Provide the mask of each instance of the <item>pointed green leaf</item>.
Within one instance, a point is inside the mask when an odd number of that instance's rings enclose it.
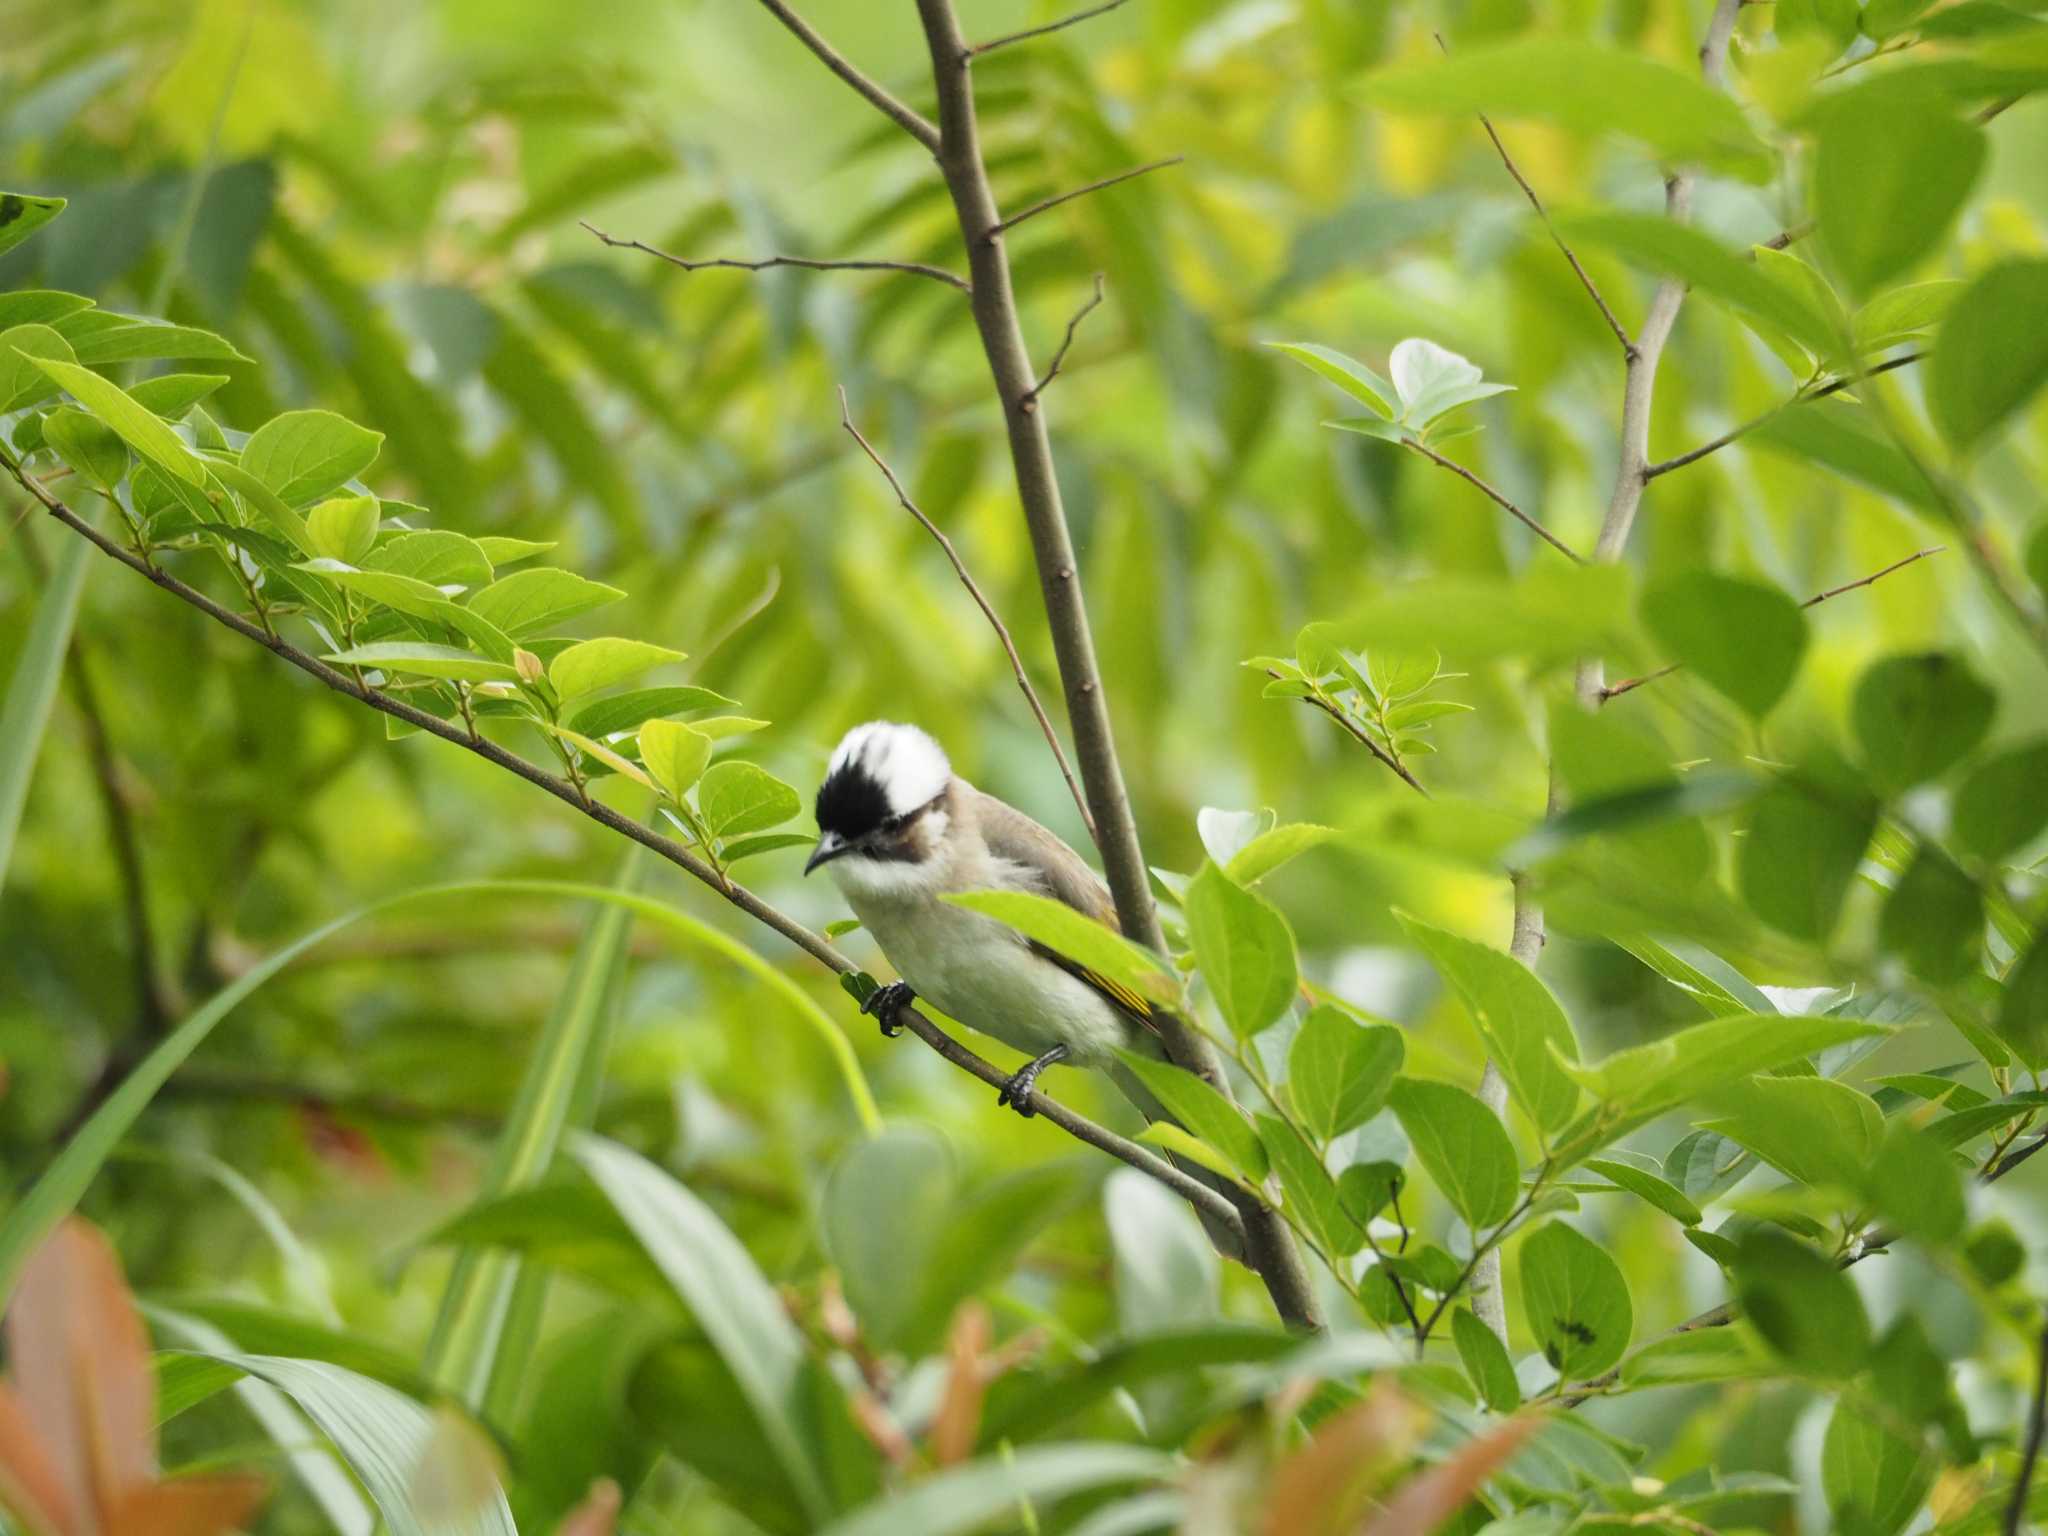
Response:
[[[1363,1124],[1380,1110],[1406,1055],[1401,1030],[1389,1024],[1361,1025],[1336,1006],[1325,1004],[1312,1008],[1290,1047],[1287,1092],[1303,1124],[1323,1141]]]
[[[1546,1359],[1567,1382],[1595,1377],[1618,1363],[1627,1350],[1633,1323],[1633,1308],[1620,1267],[1605,1249],[1562,1221],[1550,1221],[1522,1241],[1519,1263],[1525,1319]]]
[[[1236,884],[1213,864],[1206,864],[1189,885],[1184,908],[1200,971],[1227,1022],[1240,1037],[1249,1038],[1275,1023],[1291,1005],[1299,982],[1292,934],[1277,909],[1260,896]]]
[[[286,412],[261,426],[250,437],[242,450],[241,465],[289,506],[306,506],[360,476],[376,459],[384,436],[322,409]]]
[[[1449,1084],[1402,1077],[1392,1086],[1389,1101],[1421,1165],[1474,1231],[1500,1223],[1513,1209],[1519,1189],[1519,1174],[1513,1146],[1499,1120],[1475,1096]]]

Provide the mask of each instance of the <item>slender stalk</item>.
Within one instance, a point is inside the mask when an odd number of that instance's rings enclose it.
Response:
[[[1586,564],[1585,558],[1566,544],[1539,521],[1522,509],[1504,494],[1470,470],[1412,438],[1402,438],[1403,445],[1442,468],[1454,473],[1475,487],[1543,540],[1576,564]]]
[[[1036,216],[1078,198],[1136,178],[1157,170],[1181,164],[1185,156],[1175,155],[1090,182],[1082,186],[1043,200],[987,228],[983,236],[984,241],[994,242],[1006,232]]]
[[[968,61],[1004,47],[1063,30],[1120,8],[1128,0],[1106,0],[1106,2],[1074,13],[1050,23],[1008,34],[968,48],[963,57]]]
[[[945,269],[923,263],[864,259],[818,259],[780,254],[754,260],[730,258],[689,259],[636,239],[616,237],[585,220],[577,222],[607,247],[637,250],[687,271],[722,269],[758,271],[781,266],[822,271],[885,271],[921,276],[940,281],[966,293],[970,290],[967,281]]]
[[[1039,398],[1059,374],[1072,344],[1080,322],[1104,301],[1104,275],[1098,271],[1094,277],[1092,296],[1082,305],[1068,321],[1063,339],[1053,356],[1046,372],[1033,386],[1026,396],[1023,409],[1035,409]]]
[[[1098,843],[1122,930],[1127,937],[1163,954],[1166,948],[1118,758],[1074,551],[1054,468],[1044,412],[1032,392],[1035,382],[1019,319],[1004,242],[985,237],[1003,227],[982,157],[966,40],[951,0],[917,0],[939,105],[939,141],[935,156],[954,208],[969,261],[973,311],[1001,409],[1066,699],[1083,784],[1099,832]],[[1282,1218],[1262,1201],[1246,1193],[1240,1203],[1248,1258],[1261,1275],[1281,1316],[1295,1327],[1320,1327],[1312,1282]],[[1171,1059],[1227,1094],[1229,1086],[1214,1048],[1183,1021],[1167,1015],[1160,1020],[1161,1037]]]
[[[2004,1512],[2003,1530],[2006,1536],[2017,1536],[2025,1529],[2031,1485],[2043,1445],[2044,1427],[2048,1427],[2048,1328],[2044,1328],[2040,1343],[2027,1431],[2010,1499]]]
[[[928,149],[936,153],[939,146],[939,129],[851,63],[782,0],[761,0],[762,5],[836,75],[858,94]]]
[[[1668,460],[1646,466],[1642,475],[1646,481],[1687,466],[1729,445],[1742,436],[1762,426],[1795,405],[1827,397],[1854,386],[1866,377],[1887,372],[1921,361],[1930,354],[1923,352],[1913,352],[1881,363],[1861,374],[1839,378],[1818,389],[1796,392],[1791,399],[1697,448]]]

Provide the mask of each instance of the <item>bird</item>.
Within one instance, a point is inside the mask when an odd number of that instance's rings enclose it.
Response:
[[[1004,1084],[997,1101],[1029,1119],[1038,1078],[1054,1064],[1103,1070],[1150,1121],[1171,1120],[1167,1112],[1118,1058],[1119,1050],[1167,1060],[1153,1009],[1141,995],[996,919],[944,900],[951,893],[1014,890],[1057,900],[1114,931],[1121,931],[1111,894],[1087,862],[1052,830],[953,773],[947,753],[929,733],[913,725],[877,719],[849,729],[834,750],[814,802],[819,835],[803,873],[824,869],[900,978],[876,989],[861,1006],[893,1037],[900,1011],[921,997],[952,1018],[1021,1051],[1029,1058]],[[1243,1260],[1242,1238],[1201,1213],[1212,1240],[1224,1255]],[[1234,1198],[1235,1192],[1208,1169],[1175,1158],[1188,1173]]]

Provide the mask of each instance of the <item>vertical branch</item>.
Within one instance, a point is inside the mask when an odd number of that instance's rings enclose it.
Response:
[[[2007,1536],[2017,1536],[2025,1529],[2031,1484],[2044,1441],[2044,1429],[2048,1429],[2048,1329],[2044,1329],[2037,1359],[2035,1383],[2026,1438],[2023,1446],[2021,1463],[2014,1482],[2011,1498],[2004,1513],[2003,1530]]]
[[[938,105],[938,164],[955,209],[970,267],[972,308],[1003,414],[1017,486],[1031,540],[1082,777],[1119,921],[1126,936],[1158,952],[1166,949],[1114,742],[1075,555],[1052,459],[1046,421],[1022,332],[1002,233],[1003,221],[982,160],[970,63],[972,52],[950,0],[917,0],[928,45]],[[1248,1194],[1240,1202],[1249,1261],[1262,1277],[1282,1318],[1297,1327],[1320,1327],[1312,1284],[1294,1241],[1276,1211]],[[1220,1058],[1199,1031],[1170,1016],[1161,1019],[1161,1035],[1171,1059],[1229,1093]]]

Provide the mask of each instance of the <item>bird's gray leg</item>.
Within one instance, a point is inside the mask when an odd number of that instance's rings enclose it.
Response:
[[[1046,1068],[1067,1058],[1069,1050],[1066,1044],[1057,1044],[1026,1064],[1010,1077],[999,1094],[998,1105],[1012,1107],[1023,1117],[1030,1118],[1036,1114],[1029,1102],[1038,1077]]]
[[[892,1038],[900,1034],[904,1027],[896,1021],[899,1011],[914,1002],[916,995],[907,983],[897,980],[878,987],[861,1005],[861,1012],[877,1017],[882,1035]]]

